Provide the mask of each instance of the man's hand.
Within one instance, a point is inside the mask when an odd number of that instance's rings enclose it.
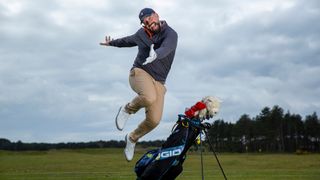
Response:
[[[105,42],[101,42],[100,45],[105,46],[110,46],[110,44],[109,44],[113,39],[112,40],[110,36],[106,36],[105,38]]]
[[[149,57],[145,59],[147,60],[142,64],[145,65],[154,61],[157,57],[157,55],[154,49],[154,45],[153,43],[150,47]]]

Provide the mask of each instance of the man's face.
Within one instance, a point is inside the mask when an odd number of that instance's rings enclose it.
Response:
[[[159,32],[160,30],[160,28],[159,17],[157,13],[153,13],[149,16],[144,18],[143,23],[144,27],[145,27],[151,31],[155,33]]]

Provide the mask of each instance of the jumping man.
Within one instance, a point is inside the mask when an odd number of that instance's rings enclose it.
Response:
[[[145,118],[138,126],[135,130],[125,136],[126,146],[124,151],[127,161],[131,161],[133,158],[135,145],[138,140],[157,126],[161,119],[163,111],[164,99],[166,91],[165,82],[174,59],[178,36],[177,34],[165,21],[159,20],[159,16],[152,8],[145,8],[140,11],[139,16],[140,22],[142,26],[135,34],[114,40],[109,36],[105,37],[105,42],[99,44],[104,46],[127,47],[131,47],[138,46],[138,52],[129,75],[129,82],[131,87],[138,95],[130,102],[120,107],[119,111],[116,117],[116,126],[119,131],[123,130],[124,126],[131,115],[136,113],[140,108],[145,108]]]

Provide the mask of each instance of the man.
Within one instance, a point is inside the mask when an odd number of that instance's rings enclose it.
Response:
[[[99,44],[104,46],[129,47],[138,46],[138,52],[129,76],[129,82],[131,87],[138,95],[130,102],[125,105],[120,107],[119,111],[116,117],[116,127],[121,131],[124,127],[127,121],[131,115],[136,113],[140,108],[145,108],[146,117],[138,126],[135,130],[125,136],[126,146],[124,152],[127,161],[132,161],[134,154],[135,143],[143,136],[155,128],[159,123],[162,117],[164,101],[164,97],[166,90],[164,85],[174,59],[178,36],[176,32],[164,21],[159,21],[159,16],[152,8],[145,8],[140,11],[139,16],[140,22],[142,26],[135,34],[114,40],[107,36],[104,42]]]

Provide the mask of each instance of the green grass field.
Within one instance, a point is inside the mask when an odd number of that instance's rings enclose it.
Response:
[[[133,169],[136,161],[140,158],[144,151],[139,152],[135,155],[135,159],[129,163],[125,160],[121,149],[84,149],[82,150],[55,150],[40,152],[31,151],[23,152],[16,152],[0,151],[0,179],[22,179],[26,180],[33,179],[43,180],[48,179],[56,180],[81,179],[89,179],[132,180],[136,178]],[[293,180],[298,179],[309,179],[320,180],[320,154],[297,155],[293,154],[220,154],[219,158],[222,165],[228,178],[237,180],[276,179],[282,180],[287,179]],[[176,179],[181,180],[197,180],[201,179],[200,155],[198,153],[188,154],[187,159],[184,164],[184,172]],[[209,152],[204,155],[204,169],[205,179],[224,179],[212,153]]]

